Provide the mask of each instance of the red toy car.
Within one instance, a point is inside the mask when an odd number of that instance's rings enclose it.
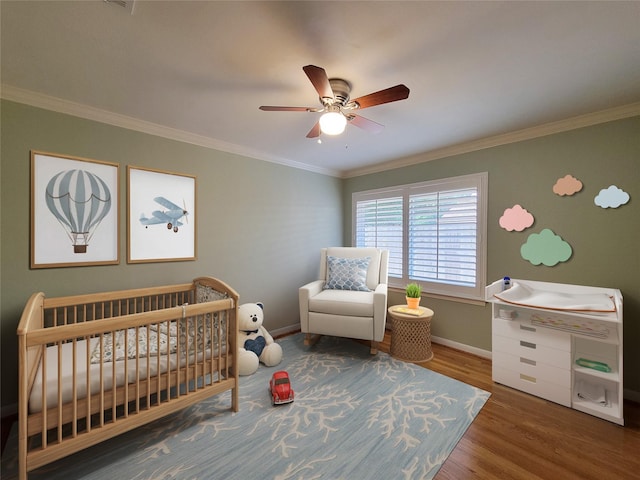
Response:
[[[294,392],[291,386],[288,374],[286,371],[276,371],[273,375],[270,382],[270,389],[272,400],[272,404],[275,405],[290,403],[294,401]]]

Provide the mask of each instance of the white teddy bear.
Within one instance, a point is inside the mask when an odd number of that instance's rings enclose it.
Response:
[[[267,366],[274,366],[280,363],[282,356],[282,349],[280,345],[276,343],[273,338],[263,326],[264,312],[264,307],[262,303],[249,303],[240,305],[238,311],[238,323],[239,327],[238,342],[238,367],[240,375],[250,375],[256,372],[260,362]]]

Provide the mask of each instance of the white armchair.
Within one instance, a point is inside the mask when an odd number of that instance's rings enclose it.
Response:
[[[377,343],[384,338],[387,308],[388,276],[388,251],[375,248],[333,247],[321,249],[320,270],[319,279],[301,287],[299,291],[299,300],[301,331],[306,334],[305,344],[309,345],[322,335],[336,336],[367,340],[371,340],[371,354],[377,354]]]

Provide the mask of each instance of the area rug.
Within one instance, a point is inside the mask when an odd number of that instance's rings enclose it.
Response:
[[[380,478],[414,480],[432,479],[489,397],[489,393],[415,365],[397,360],[382,352],[370,356],[368,346],[348,339],[324,337],[313,347],[304,346],[302,333],[279,340],[284,352],[282,364],[275,368],[260,367],[254,375],[240,378],[240,412],[230,412],[230,394],[220,395],[30,473],[29,480],[114,480],[222,479],[229,480],[265,479],[282,480],[354,480]],[[272,374],[280,368],[288,371],[295,394],[295,402],[272,407],[268,386]],[[2,457],[2,479],[16,479],[15,437]]]

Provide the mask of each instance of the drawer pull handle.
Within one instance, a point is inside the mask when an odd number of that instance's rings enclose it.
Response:
[[[536,383],[536,378],[528,375],[522,374],[520,374],[520,379],[523,380],[533,383]]]
[[[534,366],[538,365],[536,364],[538,363],[534,360],[531,360],[524,357],[520,357],[520,362],[523,363]]]
[[[524,341],[520,341],[520,345],[527,348],[536,349],[536,344],[534,343]]]
[[[520,324],[520,329],[523,330],[532,332],[536,332],[536,328],[534,327],[529,326]]]

